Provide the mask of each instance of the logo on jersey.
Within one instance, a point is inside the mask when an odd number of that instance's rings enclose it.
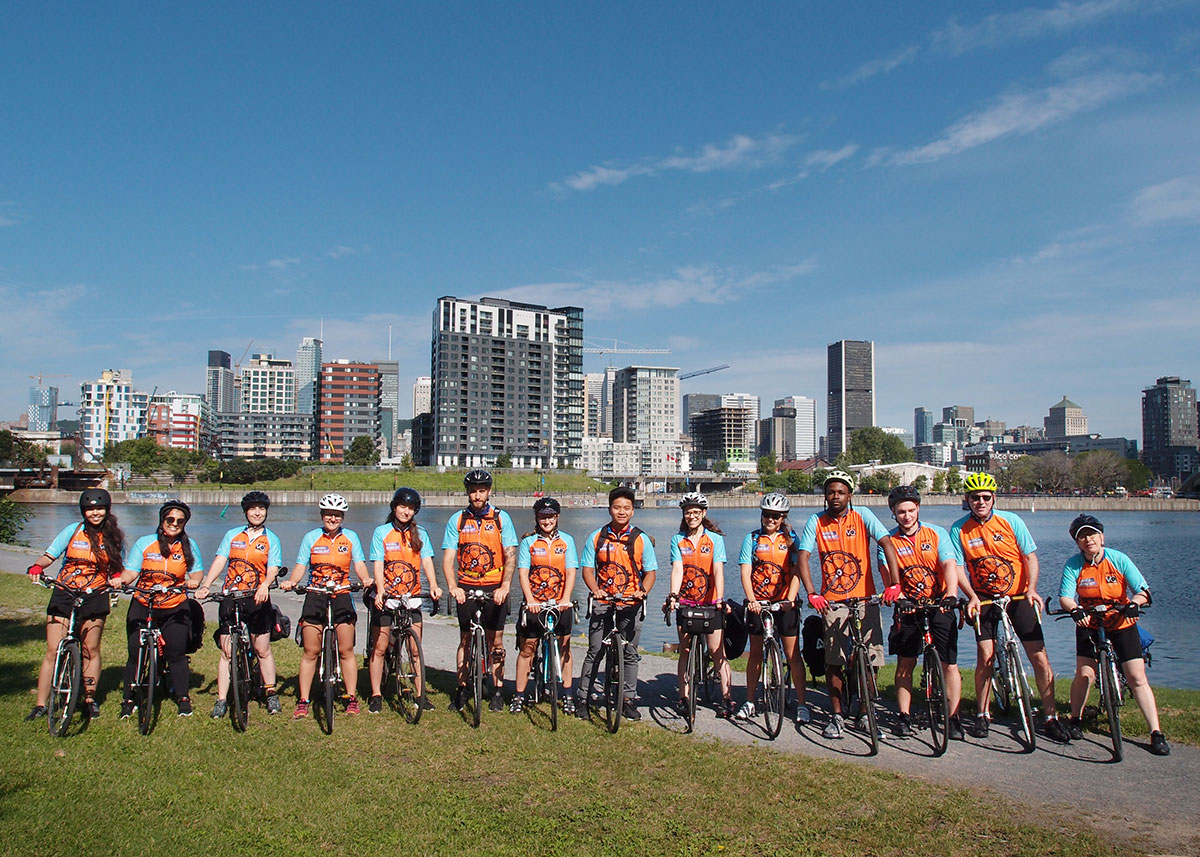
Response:
[[[1004,541],[1004,536],[1000,533],[995,533],[991,536],[993,541],[999,543]]]

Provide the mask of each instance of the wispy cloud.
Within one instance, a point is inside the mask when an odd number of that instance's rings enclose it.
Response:
[[[908,165],[935,161],[1008,136],[1028,134],[1116,100],[1150,89],[1161,82],[1162,76],[1132,72],[1128,73],[1104,73],[1088,75],[1030,92],[1005,94],[993,104],[954,123],[936,140],[915,148],[884,156],[883,160],[894,165]]]
[[[326,256],[331,259],[335,260],[350,256],[355,256],[359,255],[359,250],[355,248],[343,245],[338,245],[327,251]]]
[[[262,263],[250,263],[240,266],[242,270],[251,271],[265,271],[277,274],[284,274],[302,263],[300,257],[277,257],[268,260]]]
[[[914,45],[900,51],[894,55],[866,62],[850,73],[835,80],[822,82],[821,88],[826,90],[847,88],[879,75],[888,73],[899,67],[913,62],[919,55],[922,48],[918,45]]]
[[[1133,222],[1140,225],[1149,225],[1171,221],[1200,222],[1200,175],[1189,175],[1175,178],[1143,189],[1134,196],[1130,212]]]
[[[671,171],[698,173],[738,169],[753,169],[777,161],[780,156],[798,142],[799,138],[793,135],[774,134],[756,138],[745,135],[735,135],[726,144],[706,144],[697,152],[689,154],[679,153],[665,157],[647,158],[625,166],[595,165],[550,185],[551,191],[560,194],[572,191],[589,191],[604,185],[619,185],[635,177],[652,176]]]

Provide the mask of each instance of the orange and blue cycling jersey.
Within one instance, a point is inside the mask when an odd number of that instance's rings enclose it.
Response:
[[[1016,514],[994,509],[989,517],[982,521],[971,515],[963,516],[950,529],[950,542],[957,564],[966,569],[972,589],[982,597],[1026,594],[1029,578],[1024,558],[1036,552],[1037,547],[1025,524]]]
[[[518,543],[516,532],[508,512],[487,506],[478,515],[464,509],[451,516],[446,525],[442,546],[443,550],[455,550],[458,565],[457,574],[459,586],[494,586],[502,583],[505,563],[504,550],[508,547],[516,547]]]
[[[579,562],[574,541],[569,534],[557,532],[551,538],[539,533],[526,536],[518,546],[517,569],[527,571],[529,587],[535,601],[542,603],[562,600],[568,578],[573,575],[579,566]]]
[[[783,600],[786,596],[790,581],[796,572],[797,537],[794,531],[780,532],[770,536],[757,529],[746,535],[742,543],[739,558],[739,565],[749,564],[751,568],[751,597],[756,600],[777,601]]]
[[[344,587],[350,584],[350,570],[354,563],[366,561],[357,533],[342,528],[332,535],[319,527],[306,534],[299,548],[296,564],[308,566],[310,573],[310,585],[334,587]]]
[[[876,592],[872,568],[870,542],[873,538],[877,542],[889,536],[888,531],[869,508],[849,508],[840,518],[825,512],[810,515],[796,549],[809,552],[818,551],[821,572],[821,595],[831,602],[873,596]]]
[[[681,533],[676,533],[672,538],[670,549],[671,562],[683,562],[683,575],[679,590],[679,598],[682,603],[694,605],[706,605],[715,603],[716,583],[714,563],[727,561],[723,536],[703,528],[697,538],[690,538]]]
[[[390,522],[377,527],[373,533],[369,559],[383,563],[384,590],[386,595],[397,597],[411,597],[420,596],[422,592],[421,573],[423,558],[432,558],[435,552],[425,527],[412,523],[406,528],[398,528]],[[420,544],[420,548],[416,548],[415,535]]]
[[[1101,604],[1130,604],[1130,594],[1149,590],[1148,584],[1140,571],[1128,556],[1119,551],[1105,548],[1097,561],[1092,564],[1080,553],[1068,559],[1064,566],[1059,596],[1075,599],[1081,606],[1089,607]],[[1137,618],[1125,617],[1115,610],[1103,617],[1104,628],[1109,632],[1136,625]],[[1097,617],[1089,617],[1091,626],[1096,627]]]
[[[645,533],[630,525],[616,533],[609,524],[592,532],[585,543],[580,561],[581,567],[594,569],[596,583],[607,595],[628,598],[635,596],[639,592],[642,579],[646,572],[657,570],[658,565],[652,542]]]
[[[945,578],[941,570],[942,563],[948,561],[953,563],[955,559],[947,531],[939,526],[922,522],[911,536],[900,533],[900,527],[891,529],[892,544],[896,551],[900,573],[900,583],[904,597],[912,599],[940,599],[946,596]],[[877,550],[878,566],[882,573],[886,566],[885,554],[881,548]]]
[[[148,588],[158,585],[169,587],[182,587],[188,574],[204,566],[199,548],[193,539],[189,539],[193,560],[192,566],[188,566],[180,542],[176,541],[170,544],[167,557],[162,554],[157,535],[153,534],[140,537],[131,550],[127,570],[137,572],[139,576],[135,584],[137,588]],[[141,604],[158,609],[172,609],[184,603],[186,594],[176,593],[151,597],[140,593],[135,593],[135,597]]]
[[[97,533],[99,556],[95,554],[82,524],[72,524],[63,529],[46,550],[44,554],[56,559],[63,555],[62,567],[56,581],[65,587],[77,590],[89,589],[95,591],[109,587],[106,572],[108,557],[101,535]]]
[[[281,541],[271,530],[265,528],[255,536],[250,535],[245,526],[230,529],[223,538],[215,555],[226,557],[228,561],[223,586],[224,590],[245,591],[256,589],[264,580],[269,567],[278,567],[282,564]]]

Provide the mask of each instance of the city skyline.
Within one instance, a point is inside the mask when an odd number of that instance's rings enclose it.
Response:
[[[1193,330],[1200,306],[1194,271],[1200,211],[1200,24],[1192,1],[1051,0],[967,8],[951,3],[811,8],[777,2],[695,16],[626,2],[596,13],[574,7],[511,6],[462,17],[450,9],[366,4],[337,13],[302,6],[285,17],[270,8],[81,8],[50,3],[10,10],[0,45],[16,74],[0,83],[10,125],[0,141],[0,292],[8,323],[0,344],[0,418],[14,419],[28,408],[29,376],[44,375],[68,402],[105,368],[128,367],[144,391],[204,392],[204,352],[293,354],[303,337],[322,338],[325,358],[398,362],[401,382],[429,373],[429,309],[443,293],[584,308],[588,338],[672,350],[656,360],[689,372],[729,363],[720,377],[683,380],[680,392],[745,391],[766,403],[787,395],[825,397],[825,345],[845,338],[875,341],[878,424],[907,427],[915,407],[965,401],[984,418],[1036,426],[1065,391],[1103,436],[1141,437],[1141,390],[1160,376],[1199,376]],[[603,371],[606,355],[585,358],[584,372]]]

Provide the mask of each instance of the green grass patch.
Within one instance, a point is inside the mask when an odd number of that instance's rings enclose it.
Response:
[[[391,491],[400,486],[408,486],[420,491],[445,491],[462,493],[462,471],[441,473],[423,470],[411,471],[398,470],[354,471],[316,469],[310,473],[301,473],[291,477],[241,486],[218,483],[199,483],[187,486],[189,490],[207,490],[256,489],[268,491],[277,490],[368,490]],[[581,474],[550,472],[498,471],[494,473],[495,491],[505,493],[529,493],[540,490],[553,494],[607,492],[611,485]]]

